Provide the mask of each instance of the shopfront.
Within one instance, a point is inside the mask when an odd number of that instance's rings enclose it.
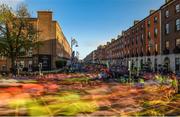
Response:
[[[42,55],[37,55],[33,56],[33,67],[35,71],[39,70],[39,64],[42,64],[42,71],[52,70],[51,69],[51,55],[44,55],[40,54]]]

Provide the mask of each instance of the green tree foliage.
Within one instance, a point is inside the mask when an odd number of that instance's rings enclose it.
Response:
[[[24,56],[26,55],[29,50],[35,49],[39,45],[37,41],[37,37],[38,33],[37,29],[34,28],[32,23],[30,21],[30,15],[25,5],[21,5],[16,9],[18,10],[13,10],[13,9],[6,5],[0,5],[0,55],[9,58],[11,61],[11,68],[14,68],[15,64],[15,62],[19,57]]]

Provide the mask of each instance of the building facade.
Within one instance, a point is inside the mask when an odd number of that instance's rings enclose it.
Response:
[[[53,13],[50,11],[38,11],[37,14],[37,18],[32,18],[28,19],[30,23],[32,23],[34,28],[38,31],[38,38],[37,40],[41,42],[40,46],[36,49],[31,48],[27,53],[25,56],[18,58],[17,63],[17,64],[21,65],[22,68],[26,68],[30,71],[34,70],[38,70],[40,63],[42,66],[42,70],[49,70],[56,69],[56,67],[55,62],[58,60],[63,59],[67,60],[70,59],[71,53],[71,48],[66,38],[63,33],[61,28],[57,21],[53,20]],[[1,59],[1,63],[0,65],[1,71],[5,65],[7,68],[6,67],[7,71],[10,67],[11,62],[7,59]]]
[[[118,36],[117,39],[114,39],[109,42],[105,45],[105,57],[106,61],[110,61],[111,64],[128,66],[129,62],[130,61],[132,68],[137,68],[141,69],[144,65],[148,66],[151,70],[156,71],[161,67],[164,66],[170,71],[176,72],[180,72],[180,17],[180,1],[178,0],[166,0],[165,4],[161,6],[158,10],[150,10],[150,12],[148,16],[142,20],[140,21],[136,20],[134,21],[134,25],[128,29],[122,32],[121,36]]]
[[[163,58],[162,59],[165,64],[167,64],[167,65],[169,69],[173,69],[175,71],[180,71],[180,1],[178,0],[172,0],[170,1],[161,7],[161,12],[162,24],[161,28],[162,26],[162,54]]]

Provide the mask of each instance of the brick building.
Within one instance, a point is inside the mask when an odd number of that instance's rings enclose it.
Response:
[[[150,10],[150,12],[148,16],[142,20],[141,21],[135,20],[133,26],[122,32],[121,36],[118,36],[117,39],[114,39],[107,43],[105,47],[105,59],[111,63],[116,65],[118,64],[128,66],[129,61],[131,61],[131,66],[134,67],[141,69],[143,65],[148,65],[153,71],[157,71],[160,67],[161,66],[165,66],[171,71],[175,72],[179,72],[180,70],[180,1],[178,0],[166,0],[164,5],[163,5],[157,10]]]
[[[70,59],[71,53],[71,49],[69,44],[66,38],[63,33],[61,28],[57,21],[53,20],[53,15],[51,11],[38,11],[37,14],[37,18],[31,18],[30,17],[29,22],[33,24],[34,28],[39,31],[38,37],[38,41],[42,42],[38,49],[34,50],[33,48],[27,52],[26,56],[20,57],[17,62],[18,63],[23,67],[28,68],[30,71],[33,67],[34,69],[38,69],[38,67],[39,63],[42,63],[42,68],[43,70],[47,70],[56,69],[55,61],[62,59],[66,59],[66,60]],[[5,65],[6,66],[8,70],[9,68],[11,63],[10,62],[7,58],[7,60],[3,59],[5,60],[1,60],[0,68],[2,69]]]
[[[170,70],[172,69],[175,71],[180,71],[180,0],[171,0],[161,7],[162,27],[161,25],[162,29],[162,53],[163,57],[162,60],[164,64],[168,64],[167,65]]]

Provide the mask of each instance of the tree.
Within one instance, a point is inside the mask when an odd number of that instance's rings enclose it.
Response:
[[[30,21],[30,15],[25,5],[20,5],[17,10],[13,10],[13,9],[6,5],[0,5],[0,55],[9,58],[11,61],[11,67],[14,71],[15,63],[19,57],[24,56],[25,56],[28,51],[33,48],[34,49],[37,47],[38,43],[37,39],[38,31],[34,28],[32,23]]]

